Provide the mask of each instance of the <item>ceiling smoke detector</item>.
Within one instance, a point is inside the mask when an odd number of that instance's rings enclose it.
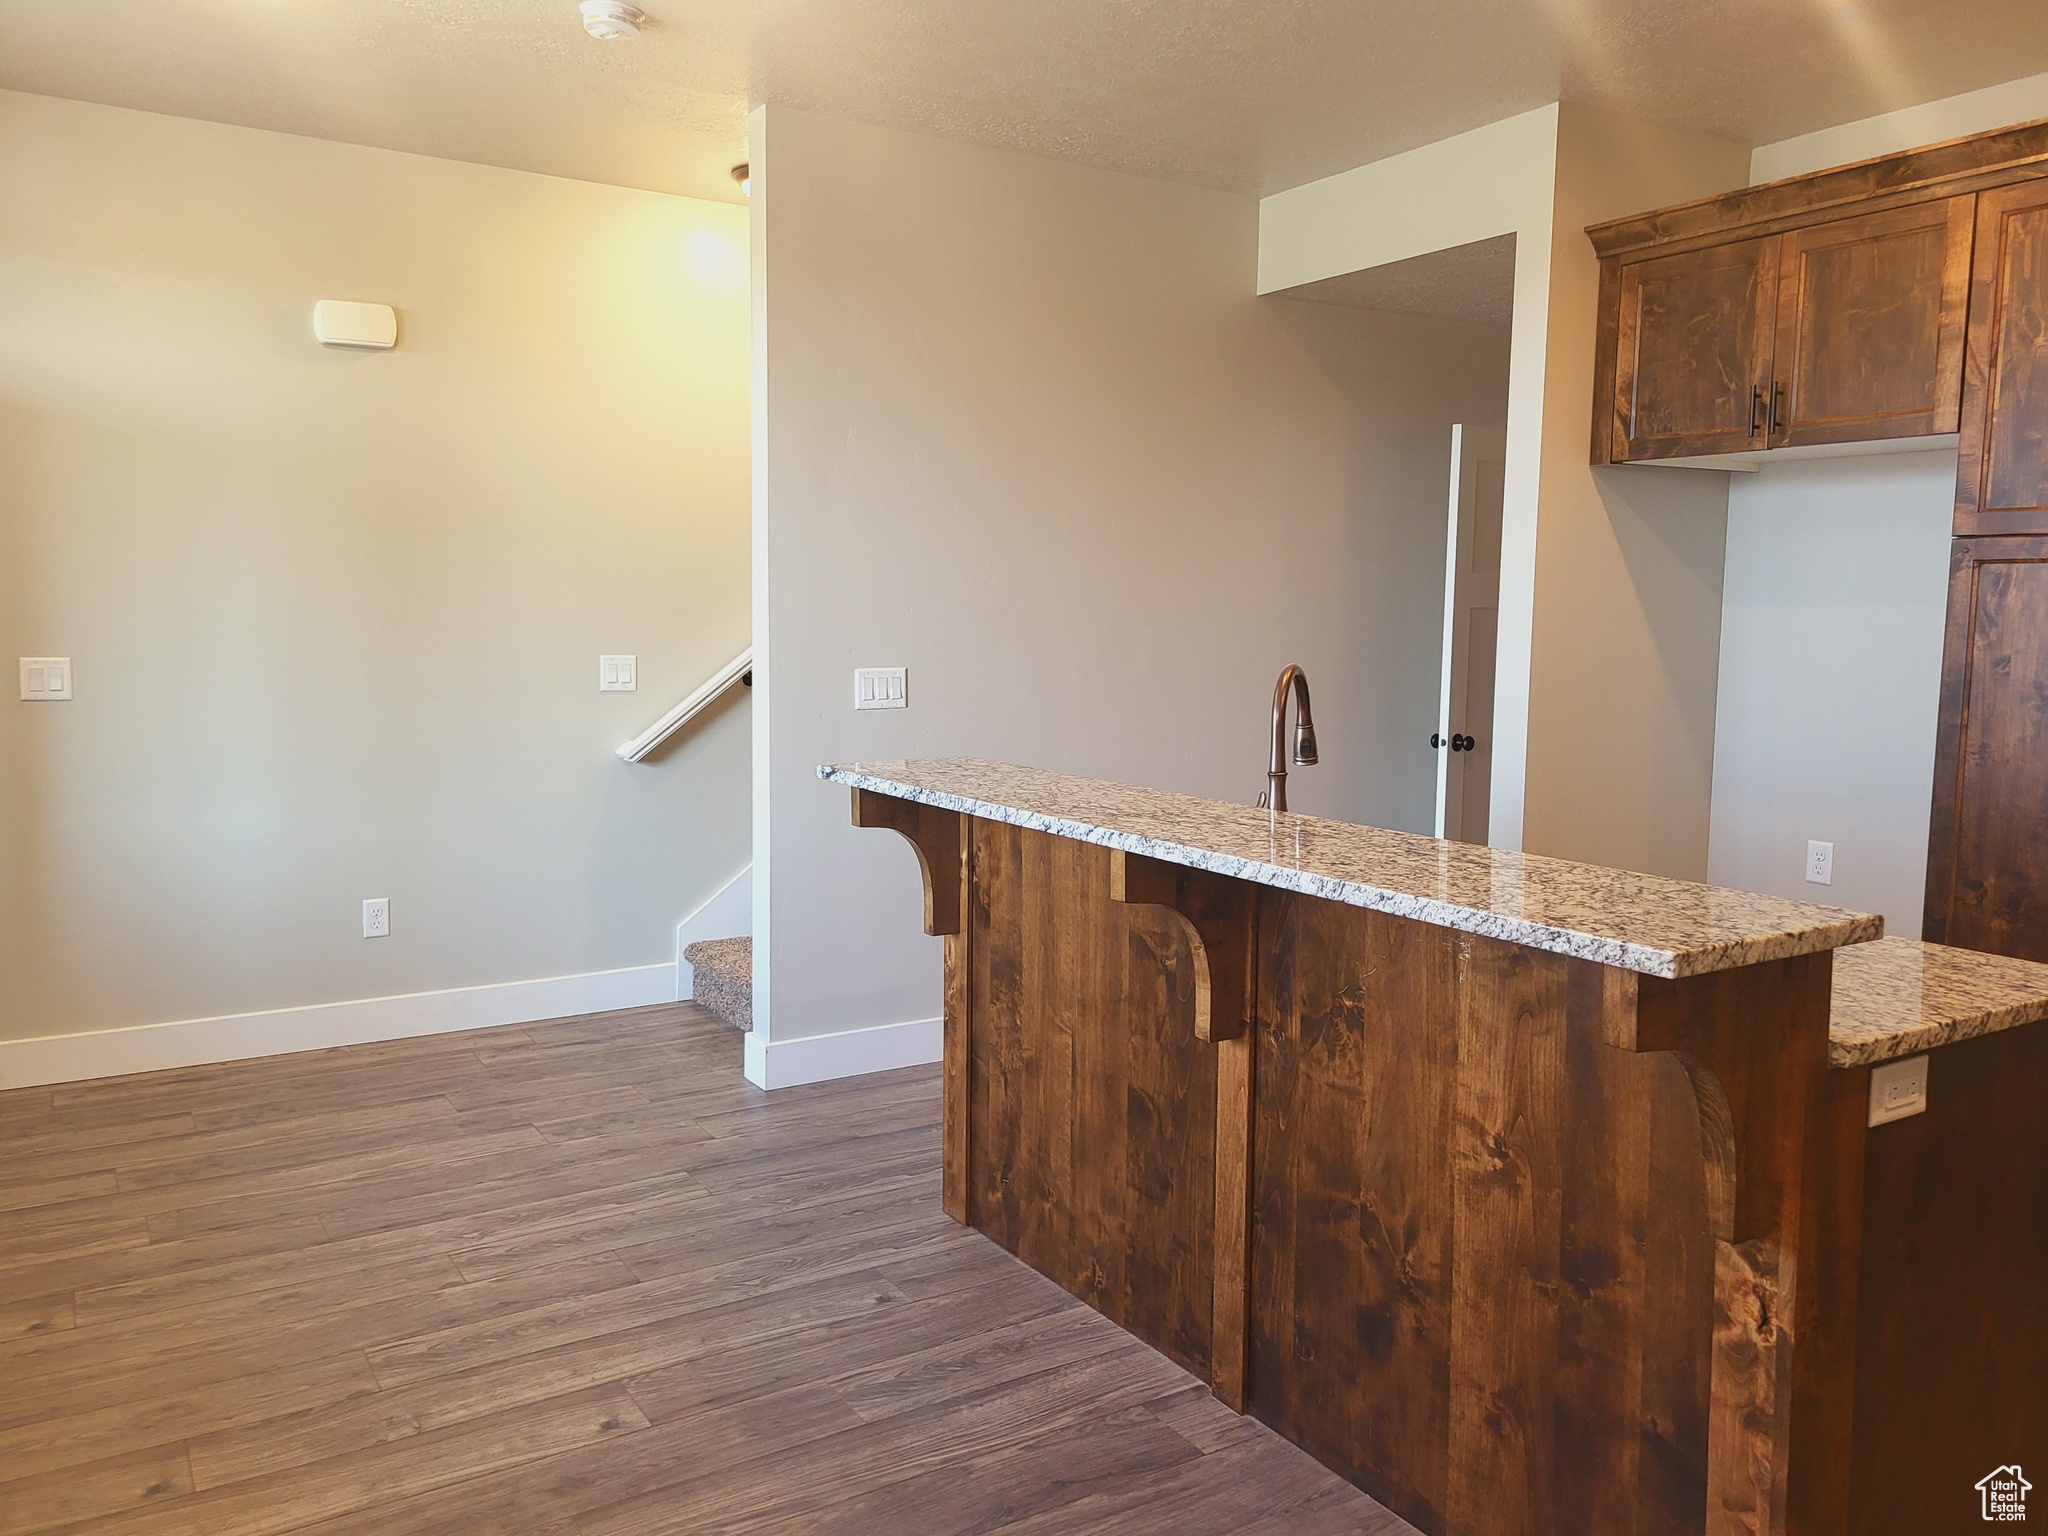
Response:
[[[593,37],[602,40],[621,40],[637,36],[646,17],[644,12],[624,0],[581,0],[579,8],[585,30]]]

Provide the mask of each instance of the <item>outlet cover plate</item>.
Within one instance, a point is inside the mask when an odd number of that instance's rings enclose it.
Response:
[[[1885,1063],[1871,1070],[1868,1126],[1873,1127],[1922,1113],[1928,1106],[1927,1077],[1928,1055],[1921,1055]]]
[[[1807,882],[1827,886],[1832,886],[1833,843],[1810,840],[1808,844],[1805,878]]]
[[[47,657],[21,657],[20,662],[20,698],[24,701],[59,701],[72,699],[72,666],[69,658]]]
[[[365,939],[390,936],[389,898],[370,898],[363,901],[363,935]]]
[[[894,709],[907,708],[907,667],[868,667],[855,669],[854,678],[854,709],[859,710]]]

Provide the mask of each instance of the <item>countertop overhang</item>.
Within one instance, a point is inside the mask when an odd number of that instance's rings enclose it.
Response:
[[[823,765],[817,771],[828,781],[1636,972],[1673,980],[1880,939],[1882,917],[1655,876],[1263,809],[972,758],[936,758]]]
[[[1838,1068],[1871,1065],[2048,1019],[2048,964],[1899,938],[1886,938],[1838,958],[1834,971],[1830,1032],[1830,1065]]]

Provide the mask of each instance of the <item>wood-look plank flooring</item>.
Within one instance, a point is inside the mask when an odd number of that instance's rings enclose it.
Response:
[[[960,1533],[1287,1536],[1408,1533],[1409,1527],[1265,1428],[1225,1411],[1201,1384],[940,1210],[937,1067],[762,1094],[740,1078],[738,1037],[687,1004],[0,1094],[0,1536],[53,1532],[356,1536],[655,1536],[659,1533]]]

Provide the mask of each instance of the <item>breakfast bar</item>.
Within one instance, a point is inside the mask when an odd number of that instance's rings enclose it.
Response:
[[[1911,956],[1881,944],[1877,916],[967,758],[822,767],[853,792],[854,823],[906,836],[924,873],[927,931],[945,936],[945,1207],[1432,1534],[1848,1531],[1856,1500],[1857,1286],[1876,1287],[1881,1310],[1928,1304],[1926,1266],[1892,1252],[1865,1263],[1863,1101],[1872,1064],[1892,1053],[2020,1023],[2048,968],[2008,977],[2003,1010],[1943,1011],[1939,964],[1929,1005],[1902,1019]],[[1885,965],[1860,969],[1849,1043],[1831,1044],[1836,949],[1863,945]],[[1985,1089],[2041,1111],[2040,1030],[2013,1029],[2028,1042]],[[1914,1390],[1894,1362],[1861,1375],[1864,1393]],[[2007,1115],[1998,1134],[2039,1137]]]

